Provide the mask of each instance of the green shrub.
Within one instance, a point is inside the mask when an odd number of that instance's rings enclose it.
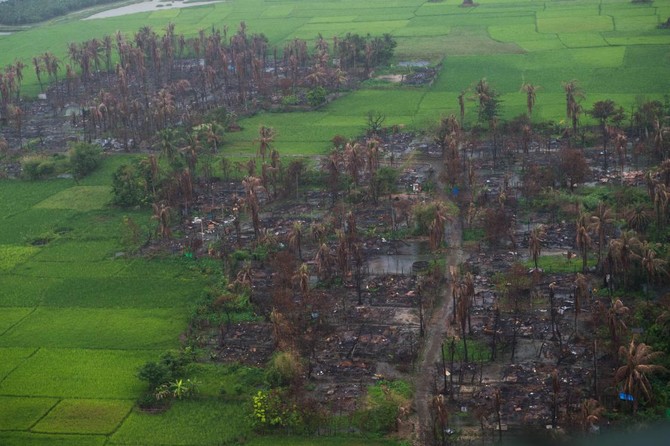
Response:
[[[307,92],[307,99],[310,106],[315,107],[324,103],[326,100],[327,91],[323,87],[319,86]]]
[[[176,381],[183,377],[186,371],[186,366],[191,362],[191,358],[187,355],[183,354],[176,354],[172,352],[167,352],[163,354],[158,362],[150,361],[141,367],[138,373],[138,378],[148,383],[150,392],[162,385]]]
[[[94,171],[100,165],[101,159],[101,152],[100,148],[92,144],[83,142],[79,142],[72,145],[69,151],[69,156],[72,174],[74,179],[78,181]]]
[[[395,380],[397,381],[382,381],[368,388],[368,392],[364,402],[364,408],[360,410],[356,413],[356,421],[361,431],[373,434],[387,434],[391,432],[395,429],[396,423],[401,407],[408,407],[411,403],[412,389],[405,381]]]
[[[29,180],[36,180],[46,178],[52,175],[56,172],[56,162],[51,158],[41,155],[30,155],[21,159],[22,175]]]
[[[299,356],[293,352],[277,352],[271,360],[266,372],[266,380],[271,387],[281,387],[286,386],[297,380],[301,376],[303,368]]]

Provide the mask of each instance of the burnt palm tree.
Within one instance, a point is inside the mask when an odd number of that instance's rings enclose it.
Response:
[[[668,205],[670,201],[670,192],[667,186],[663,183],[657,182],[654,184],[653,195],[653,202],[656,214],[657,221],[657,225],[663,227],[667,220],[667,215]]]
[[[582,90],[579,86],[577,80],[570,80],[572,81],[562,83],[566,98],[566,115],[568,122],[572,122],[572,132],[574,137],[577,132],[577,128],[582,109],[579,101],[584,98],[584,94]]]
[[[609,228],[614,221],[611,210],[608,206],[601,202],[597,206],[595,212],[590,218],[589,228],[598,236],[598,267],[602,268],[602,260],[606,242],[606,236]]]
[[[586,215],[581,214],[577,222],[576,229],[576,246],[582,257],[582,271],[587,272],[588,251],[591,244],[591,239],[589,235]]]
[[[435,206],[433,218],[429,225],[429,241],[432,250],[436,250],[441,246],[444,239],[446,225],[448,217],[446,208],[442,204],[438,202]]]
[[[599,421],[601,416],[607,411],[597,400],[593,399],[587,399],[582,402],[580,409],[581,421],[582,428],[586,432],[591,428]]]
[[[327,235],[327,229],[324,223],[317,222],[313,222],[310,226],[309,230],[312,237],[315,243],[320,244],[325,243]]]
[[[362,148],[359,143],[347,143],[345,147],[344,154],[344,158],[345,166],[347,170],[351,177],[355,187],[357,187],[359,182],[359,170],[363,164],[363,159]]]
[[[259,153],[263,161],[265,161],[265,156],[271,149],[272,144],[276,135],[274,128],[265,126],[264,125],[259,128],[259,136],[258,140],[259,146]]]
[[[552,428],[556,429],[557,425],[558,413],[558,394],[560,391],[560,381],[558,376],[558,372],[555,368],[550,375],[551,382],[552,400],[551,408],[552,418]]]
[[[623,177],[625,166],[628,140],[624,132],[618,129],[614,132],[614,136],[613,138],[615,151],[619,164],[621,179],[623,185]]]
[[[652,218],[650,214],[650,210],[643,205],[637,204],[632,208],[628,210],[625,214],[625,218],[627,226],[631,229],[639,233],[644,232],[651,222]]]
[[[625,320],[630,311],[628,307],[624,305],[620,299],[616,299],[611,304],[609,309],[607,309],[607,324],[611,341],[615,351],[621,337],[627,330],[627,326]]]
[[[651,347],[643,343],[636,343],[634,337],[628,346],[621,346],[619,350],[620,357],[624,364],[617,369],[614,377],[616,382],[622,384],[622,390],[633,396],[633,410],[636,414],[638,407],[639,401],[642,397],[648,401],[653,401],[652,388],[647,376],[654,373],[667,371],[664,367],[652,363],[663,353],[654,351]]]
[[[648,242],[644,242],[641,246],[640,253],[640,261],[647,280],[647,287],[649,287],[650,283],[654,281],[662,275],[668,275],[667,266],[667,261],[658,257],[657,248],[659,246]]]
[[[298,258],[298,260],[302,261],[302,242],[303,226],[301,221],[295,221],[292,226],[288,234],[288,244],[290,248],[294,250]]]
[[[171,208],[163,203],[152,203],[153,212],[152,219],[157,220],[158,224],[156,231],[156,235],[160,238],[170,238],[171,234],[170,223],[170,216]]]
[[[529,83],[524,82],[521,88],[522,91],[526,93],[526,103],[528,114],[529,121],[532,117],[533,109],[535,105],[536,99],[536,94],[540,87]]]
[[[463,126],[464,121],[465,109],[465,96],[467,92],[467,90],[462,90],[458,96],[459,112],[460,121],[460,125]]]
[[[542,241],[544,234],[544,229],[541,225],[531,231],[529,239],[529,253],[533,261],[535,269],[538,270],[538,260],[541,253],[542,245]]]
[[[257,189],[262,188],[261,180],[257,177],[249,176],[242,182],[245,192],[245,200],[244,200],[247,210],[251,215],[255,237],[258,238],[260,234],[260,220],[259,216],[260,210],[260,203],[257,191]]]
[[[637,232],[628,230],[630,231],[624,231],[619,238],[610,241],[609,255],[613,262],[614,270],[622,275],[624,288],[626,288],[628,283],[628,277],[631,273],[633,259],[634,261],[640,257],[637,253],[641,245],[641,243],[637,236]]]
[[[588,281],[584,275],[578,272],[576,278],[574,285],[574,300],[575,306],[574,327],[575,339],[579,338],[578,325],[578,318],[581,311],[581,307],[585,299],[589,296],[589,292]]]
[[[604,159],[603,160],[605,173],[608,168],[608,151],[607,144],[609,140],[611,132],[609,126],[611,123],[618,124],[624,119],[624,112],[622,107],[617,107],[613,100],[609,100],[600,101],[594,102],[592,109],[588,112],[594,119],[598,120],[601,129],[602,137]]]
[[[32,61],[34,66],[35,73],[40,87],[40,91],[44,92],[41,76],[42,71],[43,67],[41,58],[39,57],[33,57]]]
[[[295,272],[293,276],[293,280],[297,283],[304,301],[309,297],[309,269],[307,263],[302,263],[298,269]]]
[[[332,273],[333,261],[333,257],[330,248],[326,243],[322,243],[317,251],[316,256],[314,261],[317,275],[321,280],[326,280],[330,279]]]

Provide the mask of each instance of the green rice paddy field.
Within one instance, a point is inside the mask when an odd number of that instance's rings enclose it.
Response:
[[[277,129],[277,147],[285,154],[310,154],[323,152],[334,134],[353,136],[361,131],[367,110],[374,109],[385,113],[387,124],[402,124],[410,128],[423,128],[443,114],[456,111],[458,94],[484,76],[501,95],[504,117],[512,117],[525,112],[525,96],[519,89],[524,81],[540,86],[533,120],[563,120],[565,106],[561,83],[575,79],[586,93],[585,110],[595,101],[610,98],[628,110],[639,100],[661,98],[670,91],[670,30],[657,28],[670,17],[670,0],[657,0],[652,3],[633,3],[629,0],[481,0],[476,8],[462,8],[459,0],[432,2],[421,0],[302,0],[231,0],[198,7],[162,10],[88,21],[64,20],[0,38],[0,66],[19,58],[28,64],[32,56],[49,50],[65,58],[65,44],[120,31],[132,33],[145,24],[161,31],[169,21],[175,23],[178,32],[193,36],[198,30],[227,25],[233,30],[244,20],[251,32],[262,32],[281,49],[284,43],[296,37],[312,40],[320,33],[327,38],[351,32],[377,34],[390,33],[398,40],[394,63],[422,60],[441,67],[438,79],[430,86],[412,89],[380,84],[354,92],[318,111],[298,116],[278,113],[257,116],[243,123],[245,131],[228,136],[228,148],[233,154],[250,152],[259,124],[271,125]],[[29,73],[25,82],[27,92],[37,92],[34,74]],[[468,103],[466,120],[475,121],[475,103]]]
[[[147,226],[150,215],[140,211],[119,212],[108,208],[110,177],[119,160],[107,160],[101,170],[78,184],[66,179],[36,182],[0,181],[0,445],[142,445],[289,444],[293,445],[392,444],[365,440],[254,437],[243,413],[254,387],[253,370],[208,366],[194,371],[204,388],[198,400],[177,403],[166,413],[150,416],[133,407],[144,386],[136,377],[137,367],[178,345],[178,335],[186,326],[190,305],[200,297],[208,279],[193,260],[146,260],[123,258],[120,231],[124,214]],[[22,58],[28,66],[31,57],[49,50],[65,58],[65,44],[120,31],[130,33],[145,25],[159,29],[174,21],[178,31],[193,35],[200,29],[246,22],[251,32],[264,32],[276,46],[295,37],[311,39],[321,32],[326,38],[351,32],[394,35],[399,42],[394,62],[425,60],[442,68],[433,85],[413,88],[375,83],[351,93],[315,112],[262,114],[242,121],[244,131],[226,136],[226,150],[233,154],[251,153],[259,124],[271,125],[278,131],[277,144],[282,154],[307,155],[323,152],[334,134],[352,136],[361,132],[367,110],[375,109],[387,115],[386,124],[400,124],[418,129],[457,109],[457,95],[484,76],[502,95],[504,116],[512,117],[525,111],[525,95],[519,92],[523,81],[541,86],[533,119],[561,121],[565,110],[561,82],[577,79],[587,94],[585,109],[596,100],[611,98],[628,109],[640,99],[661,98],[670,92],[670,31],[656,28],[670,16],[670,0],[657,0],[650,4],[634,4],[627,0],[538,1],[534,0],[482,0],[476,8],[462,8],[457,0],[430,2],[422,0],[314,0],[292,1],[233,0],[206,6],[153,12],[93,21],[65,20],[0,37],[0,66]],[[219,391],[234,382],[246,382],[242,397],[221,398]],[[27,73],[24,91],[37,92],[33,75]],[[472,102],[465,117],[473,122],[475,115]]]

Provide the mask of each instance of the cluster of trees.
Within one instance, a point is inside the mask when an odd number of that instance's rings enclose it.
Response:
[[[235,34],[229,33],[227,25],[221,29],[201,30],[196,37],[189,38],[175,32],[174,24],[169,24],[161,36],[149,27],[143,27],[130,38],[119,32],[79,43],[71,42],[67,49],[67,60],[61,60],[49,52],[32,58],[32,65],[41,88],[47,82],[64,81],[49,90],[49,100],[56,109],[75,104],[81,111],[72,118],[89,139],[105,135],[119,138],[128,150],[152,139],[156,132],[179,123],[188,127],[198,125],[201,113],[216,105],[246,111],[265,106],[277,99],[277,94],[294,97],[314,106],[324,103],[328,93],[369,75],[375,66],[389,61],[396,43],[389,35],[377,37],[348,34],[342,38],[334,38],[332,44],[319,35],[312,51],[305,40],[295,39],[287,43],[283,49],[269,48],[268,39],[262,34],[249,34],[243,21]],[[25,111],[21,109],[21,84],[26,66],[22,61],[6,66],[0,76],[0,116],[13,123],[20,140]]]
[[[7,0],[0,3],[0,24],[5,25],[23,25],[43,21],[52,18],[67,14],[67,13],[84,9],[88,7],[115,2],[117,0],[60,0],[56,1],[52,0]]]

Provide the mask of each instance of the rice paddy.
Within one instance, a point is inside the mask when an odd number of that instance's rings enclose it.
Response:
[[[182,260],[143,260],[124,257],[120,231],[123,215],[129,215],[144,228],[151,226],[148,212],[109,210],[111,174],[123,159],[106,159],[103,168],[77,185],[70,178],[35,182],[0,181],[0,407],[0,445],[173,445],[226,443],[323,445],[356,444],[357,439],[322,439],[254,437],[243,409],[245,399],[220,399],[220,387],[233,394],[234,380],[250,371],[208,368],[198,371],[205,390],[202,399],[176,403],[168,412],[152,416],[133,407],[144,386],[135,375],[139,366],[178,344],[179,334],[186,328],[188,308],[201,296],[207,280],[200,272],[184,268]],[[424,59],[440,70],[433,84],[417,87],[373,86],[350,92],[318,110],[306,113],[263,113],[240,121],[243,131],[226,135],[223,151],[233,157],[253,153],[259,125],[273,126],[277,131],[276,144],[283,155],[310,155],[324,153],[334,135],[352,136],[362,133],[367,112],[373,109],[386,115],[385,125],[398,124],[410,129],[423,127],[458,108],[457,96],[483,77],[501,94],[503,115],[508,119],[525,111],[525,96],[519,91],[523,81],[539,85],[534,120],[564,120],[565,106],[561,82],[577,79],[586,94],[584,109],[597,100],[609,98],[628,109],[641,98],[660,99],[670,91],[670,31],[656,28],[670,16],[670,0],[658,0],[651,4],[634,4],[627,0],[590,0],[578,2],[523,0],[483,1],[476,8],[461,8],[459,0],[429,2],[424,0],[306,1],[233,0],[204,6],[148,12],[91,21],[61,21],[0,37],[0,66],[21,58],[28,64],[32,57],[50,50],[66,61],[66,44],[120,31],[130,35],[144,25],[160,30],[173,21],[178,32],[194,36],[198,30],[227,25],[234,30],[242,20],[251,32],[263,33],[279,48],[295,37],[313,40],[319,32],[327,39],[351,32],[394,35],[398,42],[394,63]],[[33,97],[39,90],[34,73],[26,72],[22,93]],[[466,121],[477,119],[473,101],[466,102]],[[251,395],[252,384],[243,388],[242,395]],[[359,444],[394,444],[366,441]]]

